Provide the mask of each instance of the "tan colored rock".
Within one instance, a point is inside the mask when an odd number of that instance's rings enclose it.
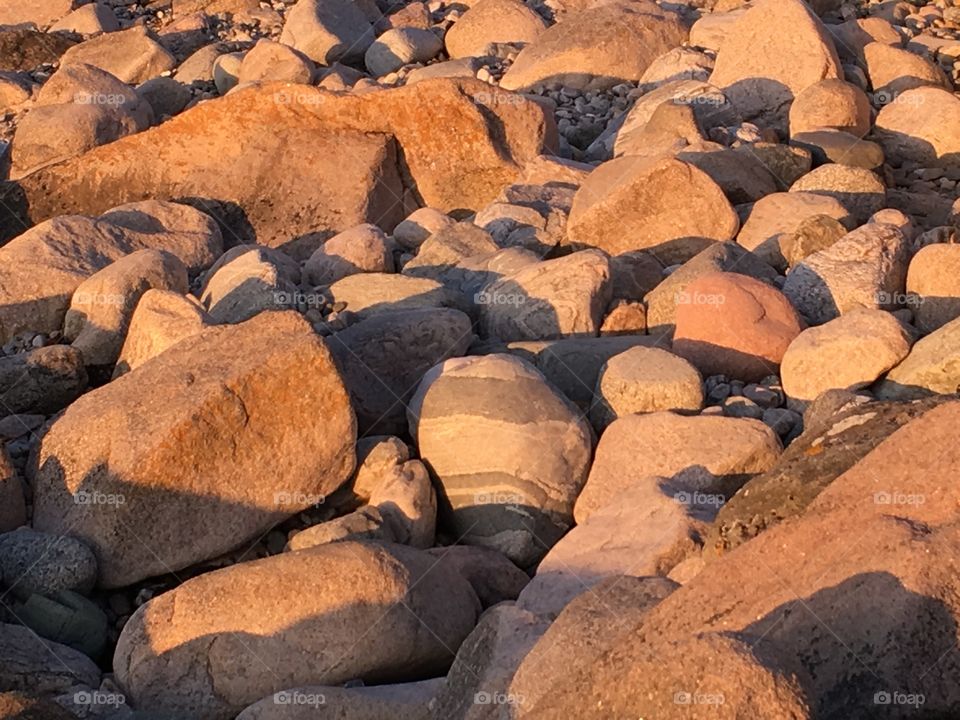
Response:
[[[630,414],[668,410],[679,411],[699,411],[703,404],[702,379],[699,372],[689,362],[678,356],[659,348],[635,347],[611,358],[604,364],[597,382],[596,396],[598,401],[591,410],[591,419],[598,432],[616,419]]]
[[[850,212],[835,198],[803,192],[773,193],[754,204],[736,239],[738,243],[777,269],[784,269],[787,264],[782,243],[791,236],[806,219],[817,215],[826,215],[834,218],[852,229],[854,223]]]
[[[156,359],[75,401],[56,421],[44,437],[28,475],[34,489],[34,528],[47,532],[70,532],[94,549],[100,565],[99,583],[106,587],[123,586],[152,575],[173,571],[225,552],[330,493],[349,477],[354,465],[355,419],[348,397],[328,350],[303,319],[293,313],[272,313],[236,326],[211,328],[172,347]],[[322,433],[314,424],[323,417]]]
[[[372,77],[380,77],[396,71],[408,64],[417,63],[426,63],[438,55],[443,50],[443,41],[431,30],[407,26],[389,29],[381,35],[366,49],[364,63]]]
[[[392,238],[402,247],[408,250],[417,250],[430,236],[439,231],[455,225],[456,221],[441,211],[430,207],[417,209],[395,227]]]
[[[729,497],[752,476],[772,468],[781,453],[780,441],[769,427],[757,420],[714,416],[682,416],[668,411],[621,417],[610,425],[601,437],[587,482],[577,501],[574,515],[578,523],[583,523],[595,512],[614,501],[626,490],[653,477],[661,477],[680,485],[682,489],[717,496]]]
[[[495,354],[449,360],[428,371],[409,406],[410,432],[439,486],[444,509],[461,542],[499,549],[522,568],[535,563],[572,524],[573,503],[586,478],[592,445],[592,432],[573,404],[557,392],[532,365],[512,356]]]
[[[30,229],[0,249],[0,338],[5,342],[21,331],[52,332],[61,328],[73,292],[88,277],[123,256],[140,249],[159,248],[176,255],[192,273],[209,266],[222,251],[222,237],[214,219],[192,208],[181,204],[147,201],[117,208],[97,218],[78,216],[61,216]]]
[[[487,45],[491,43],[521,43],[528,44],[534,42],[547,26],[543,19],[536,13],[518,0],[481,0],[471,6],[446,33],[444,40],[450,58],[475,57],[482,56]]]
[[[781,374],[784,390],[790,398],[805,401],[812,401],[823,392],[833,389],[859,389],[869,385],[905,358],[910,350],[911,340],[904,328],[892,314],[881,310],[861,309],[843,315],[820,326],[807,329],[798,335],[788,348],[781,363]]]
[[[529,576],[515,565],[503,554],[490,548],[468,545],[450,545],[431,548],[426,551],[437,559],[438,563],[449,565],[470,582],[485,609],[502,602],[516,600],[523,588],[530,580]]]
[[[345,303],[345,309],[354,317],[359,320],[380,312],[429,308],[454,308],[465,312],[474,310],[475,306],[460,293],[446,287],[436,280],[399,274],[377,273],[358,273],[336,281],[323,292],[333,304]]]
[[[942,70],[933,62],[906,50],[883,43],[869,43],[864,49],[866,64],[872,87],[876,93],[881,93],[886,103],[891,101],[902,92],[920,87],[931,86],[949,89],[950,85]]]
[[[196,335],[213,322],[200,304],[190,296],[167,290],[149,289],[141,297],[134,310],[113,374],[114,379],[138,367],[183,339]]]
[[[389,232],[419,201],[442,210],[483,207],[517,176],[523,163],[539,154],[551,129],[543,110],[536,103],[494,89],[480,81],[439,79],[383,92],[360,94],[339,94],[298,86],[271,86],[247,89],[212,103],[203,103],[167,121],[154,132],[132,136],[35,173],[8,190],[7,205],[20,211],[0,215],[0,238],[14,235],[31,223],[66,213],[95,213],[133,198],[198,198],[219,215],[238,240],[281,248],[298,259],[304,259],[332,234],[369,221]],[[428,115],[433,131],[424,123],[424,107],[432,110]],[[306,152],[288,152],[289,147],[307,148]],[[398,151],[402,151],[404,168],[401,173]]]
[[[828,79],[809,86],[799,93],[790,107],[789,118],[790,135],[825,128],[832,128],[849,132],[859,137],[863,137],[869,132],[871,124],[871,107],[866,94],[859,88],[840,79]]]
[[[569,241],[574,244],[599,248],[613,255],[635,250],[649,249],[660,257],[691,256],[710,243],[731,240],[737,233],[739,221],[723,192],[707,174],[691,165],[672,158],[658,159],[624,157],[601,164],[587,179],[576,194],[567,227]]]
[[[88,379],[83,357],[79,351],[67,345],[50,345],[0,358],[0,417],[22,414],[34,414],[53,415],[69,405],[87,389]]]
[[[630,301],[622,299],[616,299],[611,302],[606,311],[600,330],[600,336],[644,335],[647,329],[645,305],[640,301]]]
[[[173,69],[176,65],[175,57],[159,43],[151,32],[144,26],[135,26],[125,30],[101,35],[85,41],[69,49],[61,58],[61,67],[78,63],[82,63],[98,67],[112,74],[124,82],[132,84],[139,84]]]
[[[857,224],[863,223],[886,206],[886,186],[877,174],[867,169],[831,163],[816,168],[801,178],[790,188],[790,192],[802,192],[835,198],[849,211]]]
[[[801,321],[789,300],[775,288],[750,277],[733,273],[714,273],[701,276],[689,284],[678,301],[673,346],[674,352],[690,361],[706,376],[721,374],[749,382],[777,373],[777,368],[788,346],[802,329]]]
[[[931,332],[960,316],[960,245],[952,244],[934,244],[921,248],[910,261],[907,274],[906,287],[908,302],[914,316],[914,324],[924,335]]]
[[[747,8],[709,13],[703,15],[691,26],[689,42],[691,46],[704,48],[715,51],[719,50],[724,41],[733,30]]]
[[[54,702],[17,692],[2,692],[0,696],[0,717],[4,720],[72,720],[75,716]]]
[[[522,608],[541,616],[554,617],[574,598],[593,589],[601,580],[613,576],[638,577],[665,576],[684,559],[699,554],[702,536],[723,500],[718,496],[692,490],[658,477],[645,477],[625,488],[606,504],[591,513],[552,548],[538,566],[536,574],[520,595],[518,603]]]
[[[898,96],[897,101],[883,106],[876,120],[875,133],[887,156],[895,165],[907,161],[917,163],[922,167],[931,166],[960,166],[960,100],[949,92],[937,87],[923,87],[907,91]]]
[[[604,89],[625,81],[638,81],[652,61],[662,54],[681,45],[687,37],[687,30],[677,15],[661,9],[651,1],[629,3],[617,2],[606,3],[579,13],[573,13],[549,28],[520,53],[501,81],[501,87],[510,90],[525,90],[548,83],[558,83],[579,89]]]
[[[738,19],[719,51],[710,83],[721,88],[745,119],[771,127],[786,136],[790,104],[803,90],[824,80],[843,78],[839,59],[831,38],[824,26],[803,0],[760,0]]]
[[[903,361],[891,370],[874,389],[879,399],[910,400],[935,394],[951,395],[958,392],[960,385],[960,319],[954,319],[917,342]]]
[[[81,6],[51,25],[48,31],[52,33],[66,31],[86,36],[118,31],[120,27],[117,17],[112,8],[100,2],[92,2]]]
[[[300,270],[296,263],[282,253],[270,248],[246,245],[239,245],[224,253],[207,273],[200,294],[201,304],[215,324],[243,322],[266,310],[296,308],[297,286],[300,279]]]
[[[307,0],[296,4],[286,16],[280,42],[299,51],[320,65],[329,65],[337,61],[350,63],[361,61],[365,52],[374,40],[374,31],[370,20],[363,11],[360,5],[349,0]]]
[[[69,13],[78,6],[83,4],[86,0],[37,0],[33,2],[26,3],[15,0],[3,0],[0,4],[0,25],[17,25],[29,23],[33,23],[41,28],[45,28]]]
[[[394,267],[391,243],[381,229],[371,224],[365,224],[344,231],[329,239],[309,257],[303,268],[304,280],[314,286],[329,285],[350,275],[358,273],[393,273]]]
[[[657,58],[647,69],[639,81],[638,88],[649,92],[665,84],[683,80],[707,81],[714,66],[714,58],[705,52],[688,47],[678,47],[665,53]]]
[[[284,82],[310,84],[315,70],[313,61],[286,45],[262,38],[244,55],[237,74],[237,84],[256,82]]]
[[[788,273],[782,291],[802,315],[813,324],[820,324],[859,307],[896,311],[903,303],[909,251],[907,242],[900,230],[891,225],[869,223],[851,232],[829,247],[806,257]]]
[[[338,543],[245,563],[196,577],[143,605],[124,627],[113,662],[117,678],[135,704],[179,714],[226,720],[256,700],[280,691],[307,685],[337,685],[359,677],[370,684],[414,680],[444,672],[453,659],[453,653],[474,626],[480,606],[469,582],[420,551],[395,545]],[[251,658],[257,658],[273,671],[250,675]],[[179,689],[170,693],[171,682]]]
[[[711,142],[692,143],[676,154],[676,158],[695,166],[711,177],[722,189],[732,204],[755,202],[766,196],[777,192],[779,179],[765,163],[762,158],[752,153],[742,152]]]
[[[864,63],[864,50],[867,45],[874,42],[882,43],[895,47],[903,46],[903,37],[890,22],[881,17],[869,17],[852,19],[840,24],[833,24],[825,26],[834,38],[836,47],[840,55],[845,61]]]
[[[605,309],[611,297],[610,270],[608,257],[594,249],[531,265],[513,274],[506,275],[484,288],[474,298],[480,308],[480,328],[483,336],[505,341],[550,339],[574,335],[597,336]]]
[[[148,249],[137,251],[119,259],[80,284],[74,292],[64,320],[64,337],[83,354],[84,361],[89,366],[113,365],[119,356],[134,311],[143,294],[151,289],[185,294],[188,290],[188,280],[186,268],[176,256],[161,250]]]

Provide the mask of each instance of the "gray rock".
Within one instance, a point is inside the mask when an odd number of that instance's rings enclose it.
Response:
[[[23,626],[0,623],[0,686],[6,690],[25,691],[41,696],[51,697],[66,693],[79,684],[94,688],[99,687],[101,674],[97,666],[90,658],[71,648],[52,642],[43,643],[38,641],[35,633]]]
[[[357,62],[362,60],[367,49],[374,41],[373,27],[358,5],[348,0],[305,0],[296,4],[287,14],[280,42],[301,52],[320,65],[329,65],[336,61]]]
[[[23,353],[0,358],[0,417],[21,413],[53,414],[70,404],[86,390],[88,381],[82,354],[74,348],[61,345],[52,345]]]
[[[92,590],[97,580],[98,565],[93,551],[80,541],[69,536],[44,533],[27,528],[20,528],[14,531],[0,535],[0,574],[4,588],[16,597],[24,599],[33,594],[52,596],[61,591],[66,590],[86,594]]]

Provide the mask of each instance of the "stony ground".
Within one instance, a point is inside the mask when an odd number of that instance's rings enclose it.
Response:
[[[209,720],[754,719],[960,718],[960,399],[960,2],[803,0],[412,0],[0,0],[0,719]]]

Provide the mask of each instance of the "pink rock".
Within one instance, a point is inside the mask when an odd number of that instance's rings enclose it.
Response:
[[[749,277],[733,273],[716,272],[701,276],[676,296],[677,310],[673,351],[690,361],[706,375],[723,374],[746,381],[754,381],[778,372],[778,366],[789,344],[802,330],[801,320],[788,299],[775,288]]]

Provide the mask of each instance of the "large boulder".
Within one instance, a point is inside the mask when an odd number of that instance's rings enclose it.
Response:
[[[98,556],[102,586],[119,587],[152,575],[174,571],[222,553],[257,535],[284,518],[317,502],[347,479],[354,466],[355,419],[346,391],[326,346],[295,313],[270,313],[239,325],[211,328],[172,347],[158,357],[73,403],[49,428],[27,472],[34,489],[34,527],[44,532],[69,533],[86,542]]]
[[[733,273],[711,273],[699,277],[690,284],[678,298],[673,347],[674,352],[690,361],[706,376],[720,374],[746,381],[757,381],[768,375],[775,374],[787,347],[802,330],[802,323],[789,300],[775,288],[753,278]]]
[[[97,213],[118,204],[143,197],[187,199],[218,214],[235,240],[282,248],[302,260],[336,232],[371,221],[389,231],[418,204],[428,204],[444,210],[483,207],[517,176],[522,165],[538,155],[551,130],[543,110],[534,102],[492,89],[481,81],[439,79],[389,91],[355,95],[333,93],[304,86],[277,85],[246,89],[214,102],[202,103],[166,122],[152,132],[131,136],[39,171],[6,188],[4,201],[11,210],[0,216],[0,238],[15,235],[27,225],[64,213]]]
[[[876,387],[877,397],[885,399],[910,399],[937,394],[954,394],[960,391],[960,318],[949,322],[920,340],[914,345],[909,354],[882,379]]]
[[[785,137],[789,128],[788,114],[794,98],[807,88],[827,79],[841,79],[843,74],[833,41],[820,20],[803,0],[760,0],[737,20],[719,51],[710,83],[722,89],[744,118],[776,129]]]
[[[0,248],[0,342],[5,342],[21,331],[52,332],[61,328],[73,292],[86,278],[124,256],[141,249],[161,249],[178,257],[192,273],[212,264],[222,251],[223,241],[215,222],[206,214],[182,204],[147,201],[116,208],[98,218],[79,216],[62,216],[40,224]]]
[[[922,247],[910,260],[906,282],[907,300],[914,314],[914,325],[924,334],[931,332],[960,316],[960,245],[939,243]]]
[[[515,61],[502,79],[501,87],[511,90],[523,90],[554,83],[581,89],[605,89],[622,82],[638,81],[649,65],[661,54],[681,45],[687,38],[687,30],[678,15],[661,9],[652,2],[622,2],[618,0],[571,14],[545,31],[518,55]]]
[[[903,303],[905,283],[909,258],[909,246],[901,230],[894,226],[881,223],[870,223],[850,232],[830,247],[806,257],[789,272],[783,287],[783,292],[800,314],[813,324],[821,324],[859,307],[887,310],[895,310]]]
[[[287,689],[313,685],[336,685],[358,679],[371,684],[427,679],[447,670],[458,647],[476,623],[480,605],[469,583],[450,568],[436,567],[436,560],[423,552],[397,545],[338,543],[245,563],[197,577],[141,606],[123,629],[113,660],[117,679],[135,705],[182,716],[227,720],[258,699]]]
[[[575,515],[577,523],[583,523],[595,512],[608,505],[630,488],[653,477],[661,477],[677,484],[686,491],[702,493],[718,500],[729,497],[752,476],[771,469],[781,453],[780,441],[770,428],[757,420],[714,416],[684,416],[668,412],[623,416],[610,425],[601,437],[587,483],[577,501]]]
[[[83,4],[87,0],[40,0],[36,2],[25,3],[14,0],[3,0],[0,4],[0,25],[18,25],[32,23],[42,28],[50,25]]]
[[[496,354],[450,360],[428,371],[409,406],[410,431],[437,482],[442,507],[461,542],[497,548],[522,567],[533,565],[572,524],[574,502],[587,477],[592,446],[592,431],[573,404],[550,386],[535,368],[516,357]]]
[[[922,87],[902,92],[896,101],[886,104],[878,114],[875,125],[875,134],[892,164],[915,163],[921,166],[960,166],[960,100],[947,90],[937,87]]]
[[[519,43],[528,44],[535,41],[544,31],[547,26],[543,19],[534,11],[518,0],[479,0],[468,9],[447,32],[444,38],[444,43],[450,58],[483,57],[487,46],[491,43]]]
[[[783,357],[780,369],[784,390],[790,398],[809,402],[829,389],[859,389],[869,385],[905,358],[910,350],[910,337],[907,331],[891,313],[875,309],[857,309],[819,326],[804,330],[790,344]]]
[[[605,309],[611,298],[610,268],[607,256],[599,251],[590,250],[535,264],[499,279],[484,288],[474,299],[480,306],[480,324],[482,335],[506,341],[549,339],[573,335],[597,336]]]
[[[589,175],[575,196],[567,227],[568,239],[574,245],[596,247],[614,255],[635,250],[650,249],[659,256],[689,258],[709,244],[734,239],[740,225],[737,216],[722,190],[706,173],[690,164],[671,158],[648,158],[627,156],[604,163]]]
[[[329,337],[327,342],[341,372],[355,408],[360,434],[402,434],[407,426],[406,411],[411,397],[427,371],[444,360],[466,354],[474,338],[471,319],[461,311],[449,308],[435,309],[426,308],[377,313]]]
[[[100,68],[112,74],[125,83],[140,84],[173,69],[176,65],[176,58],[157,41],[152,32],[142,25],[137,25],[123,31],[102,34],[72,47],[64,53],[61,59],[61,67],[77,64],[85,64]]]
[[[339,61],[347,63],[361,61],[368,47],[373,43],[375,35],[372,24],[365,14],[360,4],[347,0],[304,0],[295,4],[287,15],[279,42],[294,48],[321,65],[329,65]]]

